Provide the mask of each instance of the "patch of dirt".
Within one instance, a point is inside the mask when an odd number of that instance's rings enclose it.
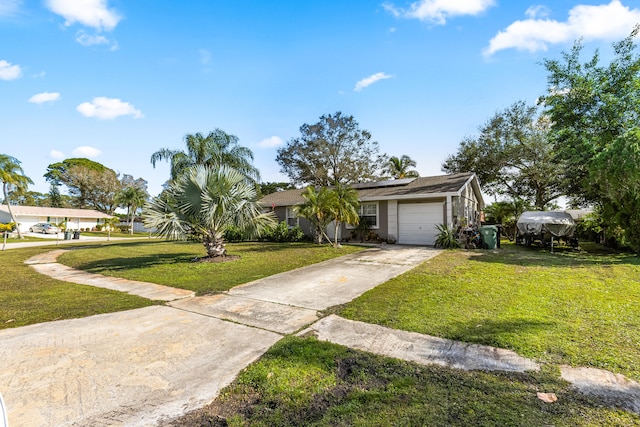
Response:
[[[207,257],[198,257],[193,260],[193,262],[200,263],[216,263],[229,262],[237,260],[241,258],[240,256],[236,255],[226,255],[228,256]]]

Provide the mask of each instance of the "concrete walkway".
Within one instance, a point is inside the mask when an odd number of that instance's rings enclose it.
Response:
[[[155,425],[163,419],[176,417],[207,404],[242,370],[286,334],[297,331],[319,319],[318,312],[329,304],[345,303],[364,292],[436,255],[440,251],[424,248],[391,246],[387,249],[376,248],[253,282],[221,295],[175,299],[166,306],[155,306],[136,310],[40,324],[0,331],[0,390],[8,407],[10,427],[43,425],[52,426],[92,425],[139,426]],[[33,267],[45,272],[56,272],[55,254],[29,260]],[[85,281],[90,285],[112,287],[110,278]],[[66,271],[77,281],[94,276],[87,273]],[[135,282],[133,288],[145,287],[145,283]],[[127,281],[119,281],[118,286],[125,286]]]
[[[415,247],[390,246],[370,250],[269,277],[234,288],[223,294],[200,297],[173,295],[170,289],[163,299],[169,305],[48,323],[0,331],[0,391],[8,404],[10,427],[40,425],[58,426],[93,425],[154,425],[164,419],[176,417],[207,404],[242,370],[286,334],[312,335],[320,339],[375,353],[425,364],[434,363],[455,368],[512,371],[538,370],[536,363],[507,350],[458,342],[346,320],[334,315],[320,319],[318,311],[337,304],[343,304],[372,288],[438,254],[437,250]],[[613,405],[640,412],[640,386],[621,376],[602,371],[561,367],[562,376],[584,392],[612,398]],[[155,284],[114,279],[71,270],[54,262],[61,250],[29,259],[33,267],[46,274],[60,274],[68,280],[148,295],[158,291]]]

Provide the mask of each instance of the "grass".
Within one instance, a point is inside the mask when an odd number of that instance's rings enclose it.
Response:
[[[620,411],[601,407],[599,403],[571,390],[567,384],[558,379],[558,373],[550,370],[532,374],[506,374],[462,371],[432,366],[427,367],[361,352],[309,338],[287,337],[270,349],[263,357],[240,374],[233,384],[223,390],[213,404],[166,425],[177,427],[200,425],[205,426],[432,426],[623,426],[640,425],[639,417]],[[552,404],[543,403],[535,396],[538,391],[555,393],[559,400]]]
[[[363,247],[345,245],[338,249],[326,246],[304,243],[235,243],[226,245],[230,255],[240,255],[240,260],[220,263],[193,262],[194,258],[205,255],[203,246],[198,243],[156,241],[139,241],[89,247],[67,253],[59,258],[60,262],[78,269],[105,275],[166,285],[195,291],[199,294],[204,294],[228,290],[232,287],[268,276],[330,259],[339,256],[363,250]]]
[[[548,363],[603,368],[640,381],[640,258],[629,254],[566,251],[552,254],[541,250],[507,245],[496,251],[455,251],[447,252],[365,294],[337,311],[342,317],[435,336],[511,349],[524,356]]]
[[[25,264],[25,260],[39,253],[50,251],[53,247],[37,247],[39,248],[15,249],[0,252],[0,308],[0,329],[15,327],[56,320],[84,317],[96,314],[120,311],[151,305],[155,303],[143,298],[105,289],[59,281],[40,274]]]

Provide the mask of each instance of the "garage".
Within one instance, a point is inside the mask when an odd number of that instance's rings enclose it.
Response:
[[[436,203],[406,203],[398,204],[398,244],[428,245],[434,245],[438,232],[435,226],[443,223],[443,202]]]

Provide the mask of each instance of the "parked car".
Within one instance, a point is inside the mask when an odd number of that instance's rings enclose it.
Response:
[[[31,232],[47,234],[55,234],[59,232],[60,230],[54,225],[47,223],[37,223],[29,228],[30,233]]]

